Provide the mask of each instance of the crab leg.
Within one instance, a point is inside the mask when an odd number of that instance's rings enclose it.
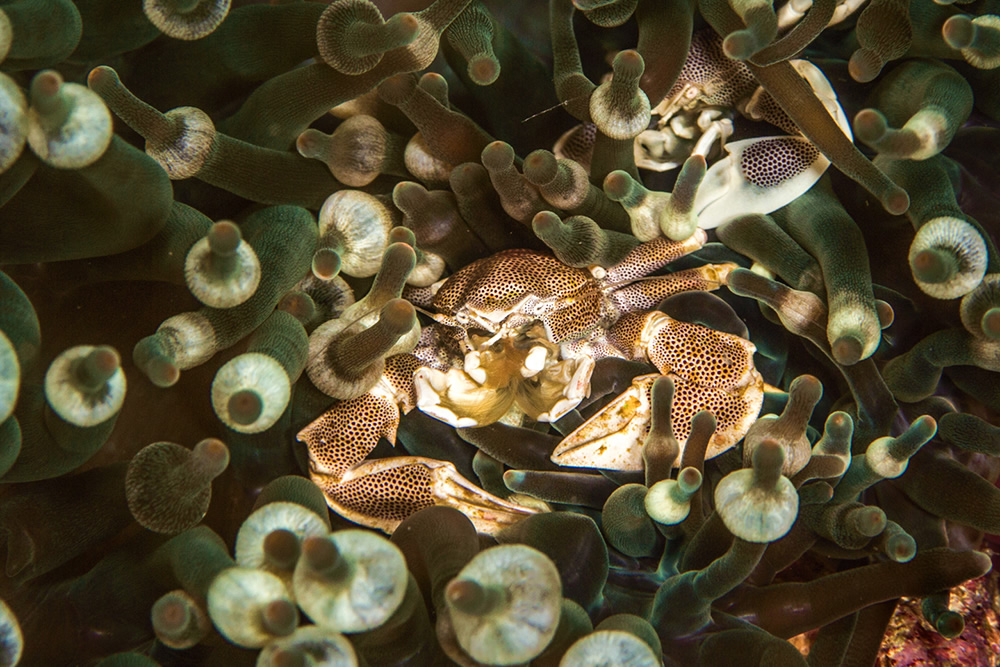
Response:
[[[632,250],[620,261],[607,269],[606,274],[600,276],[605,283],[612,286],[631,282],[647,275],[686,255],[698,250],[703,247],[707,239],[707,234],[699,229],[687,239],[680,241],[674,241],[665,237],[658,237],[643,243]]]
[[[704,265],[700,267],[678,271],[668,275],[642,279],[620,288],[608,295],[612,301],[621,312],[629,312],[653,309],[665,299],[680,292],[697,291],[714,291],[724,285],[729,274],[738,265],[730,263]]]

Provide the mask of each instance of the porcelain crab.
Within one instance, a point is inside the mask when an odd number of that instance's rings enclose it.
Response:
[[[700,229],[712,229],[744,213],[769,213],[779,209],[809,190],[830,166],[830,161],[804,136],[775,100],[760,86],[745,62],[731,59],[723,53],[722,38],[711,29],[695,32],[683,67],[671,91],[653,107],[649,127],[635,137],[633,148],[635,164],[641,169],[658,172],[679,168],[690,156],[699,155],[709,160],[709,168],[697,191],[693,207]],[[807,60],[795,59],[789,62],[810,87],[845,136],[853,139],[850,124],[828,79],[818,67]],[[572,159],[589,167],[596,133],[593,123],[573,127],[559,138],[553,148],[554,155]],[[764,122],[787,133],[783,135],[746,136],[730,141],[739,128],[733,126],[738,114],[752,122]]]
[[[590,376],[596,360],[612,357],[650,362],[660,372],[637,378],[629,389],[564,439],[551,457],[556,464],[617,469],[641,469],[641,443],[649,427],[649,392],[653,381],[662,374],[672,377],[676,387],[672,418],[677,439],[684,444],[692,415],[705,408],[717,414],[718,428],[710,445],[710,456],[734,446],[749,428],[762,405],[764,382],[751,361],[756,347],[744,338],[676,320],[653,308],[666,297],[682,291],[718,289],[734,265],[709,265],[649,278],[649,274],[704,245],[706,234],[700,230],[684,242],[658,238],[639,245],[612,267],[572,268],[545,254],[529,250],[508,250],[472,263],[431,287],[409,291],[406,296],[432,318],[412,353],[392,355],[379,382],[365,395],[338,402],[297,435],[308,448],[311,478],[323,490],[331,509],[354,521],[390,532],[409,514],[432,504],[449,504],[468,514],[480,532],[492,533],[541,508],[494,497],[459,474],[452,463],[408,455],[364,461],[382,436],[393,443],[400,416],[415,408],[461,429],[500,421],[519,425],[523,419],[554,422],[575,408],[588,393]]]

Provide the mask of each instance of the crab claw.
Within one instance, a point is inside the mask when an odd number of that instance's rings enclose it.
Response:
[[[736,389],[759,382],[759,375],[753,365],[753,356],[757,346],[742,337],[675,319],[659,311],[653,311],[646,313],[630,313],[622,317],[609,332],[608,340],[633,359],[650,361],[662,374],[675,373],[694,385],[725,390]]]
[[[652,404],[651,389],[659,373],[636,377],[628,389],[561,441],[552,454],[551,460],[558,465],[619,470],[643,470],[642,446],[650,428]],[[717,429],[709,441],[706,458],[711,458],[733,447],[746,433],[756,418],[763,401],[763,383],[758,373],[756,381],[734,389],[707,388],[690,382],[672,373],[667,373],[674,383],[675,389],[670,413],[672,429],[683,454],[694,415],[703,410],[711,411],[717,418]]]
[[[460,475],[452,463],[421,457],[406,456],[367,461],[350,469],[341,476],[328,475],[311,466],[310,478],[323,492],[330,508],[345,518],[365,526],[392,533],[402,520],[421,509],[434,505],[452,506],[468,516],[478,532],[492,535],[526,517],[544,510],[537,507],[529,507],[499,498],[476,486]]]
[[[807,139],[801,136],[773,136],[748,139],[726,143],[725,148],[729,155],[711,166],[698,189],[694,204],[701,229],[711,229],[735,217],[751,213],[767,214],[779,209],[809,190],[828,168],[830,161]],[[821,71],[806,61],[792,61],[796,70],[810,85],[833,119],[848,138],[852,138],[849,122],[831,86]],[[756,108],[756,100],[752,98],[748,112],[755,116],[785,126],[787,122],[766,115],[775,105],[771,103]]]
[[[338,476],[363,459],[374,449],[381,437],[385,437],[394,444],[400,416],[396,401],[392,397],[381,392],[373,391],[353,399],[339,401],[298,433],[296,439],[306,445],[311,468],[326,476]]]
[[[384,373],[371,391],[356,398],[338,401],[296,435],[296,439],[306,445],[311,468],[329,476],[339,476],[366,457],[384,436],[394,446],[400,415],[400,407],[405,415],[415,406],[412,377],[419,363],[413,355],[402,354],[387,358]]]
[[[660,375],[652,374],[635,378],[630,387],[560,442],[552,453],[551,460],[558,465],[619,470],[641,470],[643,466],[641,447],[650,424],[651,406],[650,395],[652,384]]]
[[[729,142],[725,146],[728,156],[712,165],[706,174],[698,191],[694,207],[698,214],[699,228],[711,229],[735,217],[751,213],[770,213],[787,204],[810,189],[827,169],[830,163],[813,144],[803,137],[785,136],[773,136]]]

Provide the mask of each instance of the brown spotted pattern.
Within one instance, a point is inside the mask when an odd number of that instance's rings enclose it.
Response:
[[[626,286],[612,293],[611,298],[619,310],[623,312],[629,312],[654,308],[667,297],[686,291],[711,291],[719,288],[721,283],[707,280],[701,273],[699,269],[691,269],[652,279],[642,280]]]
[[[298,433],[297,439],[307,445],[312,465],[321,472],[338,477],[367,456],[383,436],[394,443],[399,417],[399,411],[395,402],[390,397],[373,393],[368,393],[354,399],[339,401]]]
[[[597,127],[592,123],[584,123],[575,127],[561,139],[556,149],[557,156],[573,160],[589,171],[594,144],[597,136]]]
[[[312,478],[323,490],[330,508],[352,520],[391,532],[399,522],[417,510],[436,504],[450,504],[464,511],[482,532],[494,532],[503,525],[517,520],[530,510],[493,497],[459,476],[453,465],[413,456],[364,461],[382,436],[394,442],[400,407],[406,413],[416,405],[413,376],[421,368],[446,374],[450,381],[438,403],[445,407],[462,403],[516,402],[521,412],[536,420],[585,394],[589,375],[583,362],[606,356],[648,359],[675,378],[675,430],[686,437],[692,415],[702,409],[713,410],[719,423],[718,447],[734,445],[749,425],[743,422],[760,407],[747,378],[753,346],[744,340],[645,311],[667,296],[681,291],[715,289],[724,281],[724,270],[713,265],[643,280],[647,274],[704,245],[704,232],[678,243],[662,237],[638,246],[620,263],[606,271],[571,268],[548,255],[528,250],[508,250],[468,265],[440,284],[430,306],[441,315],[437,323],[424,327],[415,352],[387,358],[384,371],[369,394],[338,402],[297,435],[309,448]],[[530,351],[539,344],[547,350],[543,369],[525,377],[522,371]],[[466,387],[454,379],[456,374],[467,378]]]
[[[684,241],[675,241],[665,237],[659,237],[641,244],[632,250],[617,264],[609,268],[602,282],[606,285],[611,286],[628,283],[648,275],[676,260],[702,247],[704,240],[704,233],[700,231]]]
[[[382,380],[385,384],[405,414],[412,410],[416,403],[416,398],[413,383],[413,376],[417,369],[424,364],[412,354],[400,354],[387,358]]]
[[[325,475],[315,470],[311,470],[311,479],[322,490],[331,509],[352,521],[390,533],[394,531],[401,521],[413,513],[433,505],[451,506],[463,511],[470,519],[478,532],[492,534],[539,510],[512,503],[492,495],[474,485],[459,474],[453,464],[423,457],[402,456],[362,462],[342,476]]]
[[[660,374],[651,374],[634,378],[629,388],[563,439],[553,451],[552,462],[562,465],[621,470],[643,470],[641,446],[650,432],[652,408],[651,389]],[[694,415],[705,409],[716,416],[717,426],[708,443],[707,457],[713,457],[734,446],[745,434],[760,410],[763,398],[762,381],[754,371],[752,381],[742,388],[715,389],[701,386],[672,373],[665,373],[673,381],[674,389],[670,415],[673,432],[682,450],[686,447]]]
[[[516,249],[501,252],[468,265],[450,277],[435,295],[434,305],[437,310],[448,315],[457,315],[464,309],[471,309],[484,314],[509,312],[519,306],[529,309],[544,306],[545,302],[581,292],[592,287],[593,279],[587,271],[566,266],[553,257],[529,250]]]
[[[800,134],[799,129],[783,109],[777,103],[771,95],[762,89],[758,89],[751,100],[752,109],[748,109],[754,119],[763,120],[783,130],[792,136]]]
[[[755,397],[747,401],[743,396],[722,390],[703,387],[686,381],[676,375],[670,374],[675,387],[671,409],[671,424],[676,438],[685,443],[690,434],[692,418],[703,409],[712,412],[716,419],[717,427],[709,443],[706,458],[711,458],[734,446],[743,436],[760,409],[760,401]]]
[[[624,312],[651,307],[670,294],[693,289],[711,289],[719,286],[706,281],[703,275],[687,272],[646,281],[639,279],[702,246],[705,239],[704,232],[680,242],[661,237],[642,244],[633,250],[620,262],[602,274],[566,266],[552,256],[528,250],[508,250],[470,264],[445,281],[434,297],[434,307],[446,317],[442,322],[459,330],[482,328],[491,333],[511,331],[537,321],[543,323],[549,340],[559,343],[594,337],[612,324]],[[443,371],[433,340],[422,340],[416,354],[430,366]],[[431,334],[442,339],[442,333]]]
[[[645,352],[642,346],[642,334],[645,329],[648,313],[638,312],[624,314],[608,332],[605,337],[607,341],[625,354],[628,359],[645,359]]]
[[[708,388],[729,389],[745,385],[753,371],[752,356],[756,346],[744,339],[695,324],[676,320],[660,312],[633,313],[623,316],[608,333],[607,340],[635,360],[650,360],[662,374],[674,373],[697,385]]]
[[[431,491],[432,476],[430,470],[420,465],[407,465],[373,472],[363,477],[328,485],[324,490],[329,502],[336,503],[346,516],[378,517],[384,521],[398,523],[416,511],[436,504]]]
[[[732,107],[736,101],[748,95],[758,84],[745,63],[728,58],[722,51],[722,38],[711,30],[702,30],[693,34],[689,51],[676,83],[665,98],[670,99],[680,94],[685,85],[696,87],[701,93],[695,100],[702,105]]]
[[[653,325],[652,330],[643,337],[648,339],[646,355],[661,373],[672,372],[699,386],[718,389],[728,389],[745,385],[753,369],[752,356],[755,347],[744,339],[695,324],[679,321],[663,314],[654,312],[649,314],[648,323]]]
[[[453,367],[462,367],[464,350],[467,346],[465,342],[466,335],[463,329],[456,327],[442,325],[436,323],[422,328],[420,338],[413,353],[422,366],[426,366],[444,372]]]
[[[578,339],[597,329],[610,325],[613,321],[613,316],[607,309],[607,302],[601,293],[595,291],[562,301],[559,308],[541,318],[546,327],[547,332],[551,340],[555,342]]]
[[[740,169],[746,180],[750,183],[761,188],[772,188],[804,171],[819,157],[820,152],[813,144],[804,139],[793,137],[779,137],[781,138],[763,139],[747,146],[741,156]]]

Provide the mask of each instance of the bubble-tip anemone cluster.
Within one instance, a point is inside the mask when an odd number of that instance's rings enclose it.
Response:
[[[982,664],[998,641],[996,613],[969,601],[997,584],[989,562],[1000,531],[1000,310],[997,181],[1000,146],[1000,19],[986,0],[905,3],[897,0],[299,0],[6,0],[0,3],[0,483],[0,664],[461,665],[860,665],[908,652],[951,664]]]

